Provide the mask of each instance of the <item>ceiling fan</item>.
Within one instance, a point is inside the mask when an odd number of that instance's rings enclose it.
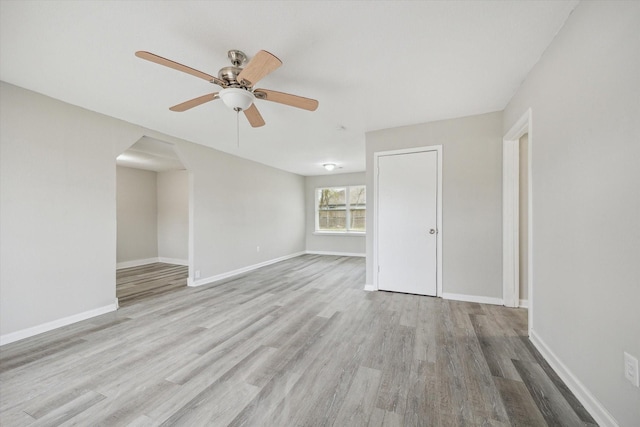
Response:
[[[248,63],[244,68],[240,67],[247,61],[247,56],[239,50],[229,50],[228,56],[232,64],[219,70],[217,77],[208,74],[176,62],[145,51],[139,51],[135,53],[137,57],[184,72],[203,79],[222,87],[220,91],[201,96],[170,107],[171,111],[182,112],[210,101],[221,99],[229,107],[238,113],[242,110],[252,127],[259,127],[265,124],[264,120],[254,103],[255,99],[271,101],[311,111],[316,111],[319,101],[294,95],[261,88],[254,89],[254,85],[260,80],[283,64],[275,55],[263,50],[259,51]]]

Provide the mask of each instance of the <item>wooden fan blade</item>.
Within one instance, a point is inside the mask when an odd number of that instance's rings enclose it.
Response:
[[[217,92],[198,97],[184,102],[176,105],[170,108],[171,111],[182,112],[205,103],[219,98],[218,94]]]
[[[275,56],[267,51],[261,50],[250,61],[237,77],[238,82],[247,86],[251,87],[261,79],[282,65],[282,62]]]
[[[317,100],[312,99],[289,94],[265,89],[257,89],[253,92],[256,98],[287,105],[311,111],[315,111],[319,104]]]
[[[252,127],[260,127],[265,125],[265,121],[256,107],[253,103],[249,108],[243,111],[245,115]]]
[[[228,83],[216,77],[184,65],[176,62],[145,51],[138,51],[134,54],[140,58],[183,72],[216,84],[222,87],[226,87]]]

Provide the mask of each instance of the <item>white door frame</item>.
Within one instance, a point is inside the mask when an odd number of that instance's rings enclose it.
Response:
[[[378,159],[380,156],[417,153],[421,152],[436,151],[438,155],[437,166],[437,206],[436,213],[437,217],[436,264],[436,277],[437,291],[436,296],[442,297],[442,239],[443,235],[442,218],[442,145],[435,145],[412,148],[378,152],[373,152],[374,160],[375,176],[373,181],[374,189],[374,214],[373,219],[374,223],[373,244],[373,290],[379,290],[378,283],[378,267],[379,263],[378,256],[378,233],[379,229],[378,218],[378,178],[379,174],[378,165]]]
[[[519,287],[519,177],[520,171],[519,162],[520,156],[519,141],[522,136],[528,133],[528,272],[528,297],[529,331],[532,327],[533,296],[533,218],[532,201],[533,197],[532,166],[532,148],[533,144],[532,125],[532,112],[529,108],[503,137],[503,295],[504,305],[508,307],[518,307],[520,302]]]

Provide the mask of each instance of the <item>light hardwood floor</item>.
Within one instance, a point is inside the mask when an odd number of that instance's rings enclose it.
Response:
[[[56,426],[60,425],[105,426],[384,426],[421,426],[596,425],[591,418],[526,339],[526,310],[401,294],[363,291],[365,269],[364,258],[305,255],[218,283],[197,288],[181,288],[142,299],[114,312],[0,348],[0,424],[4,426]]]
[[[179,288],[187,286],[188,267],[163,263],[153,263],[145,265],[118,270],[116,274],[116,296],[121,307],[142,301],[147,298],[161,295],[172,292]]]

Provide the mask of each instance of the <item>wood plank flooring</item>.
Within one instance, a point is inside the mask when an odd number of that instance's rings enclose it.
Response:
[[[207,286],[195,288],[179,287],[132,300],[119,310],[0,348],[0,425],[7,426],[499,426],[590,426],[596,424],[526,338],[526,310],[401,294],[363,291],[366,264],[363,258],[305,255]]]
[[[121,307],[135,303],[152,296],[157,296],[173,292],[178,288],[187,286],[188,267],[163,263],[153,263],[146,265],[118,270],[116,274],[116,296]]]

